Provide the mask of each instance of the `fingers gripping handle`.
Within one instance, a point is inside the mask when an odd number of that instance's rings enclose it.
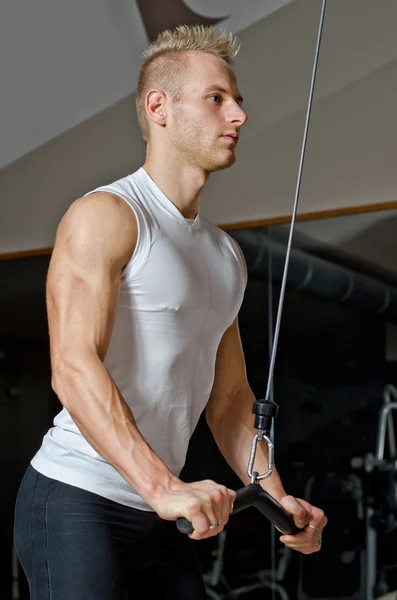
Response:
[[[191,522],[187,519],[183,517],[177,519],[176,524],[179,531],[184,534],[188,534],[193,533],[193,527]]]
[[[297,533],[298,529],[295,525],[293,518],[279,503],[258,484],[251,484],[246,487],[238,490],[235,502],[233,508],[233,514],[251,506],[253,506],[274,524],[282,533],[287,534]]]
[[[284,534],[293,534],[300,530],[295,525],[292,516],[270,495],[258,484],[254,483],[240,489],[236,493],[236,497],[234,502],[232,515],[249,507],[253,506],[266,517]],[[181,533],[188,534],[193,532],[193,528],[191,522],[184,518],[178,518],[176,523],[178,529]]]

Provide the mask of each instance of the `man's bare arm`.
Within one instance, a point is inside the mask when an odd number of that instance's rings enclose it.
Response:
[[[184,483],[174,476],[150,447],[139,431],[131,411],[103,363],[111,337],[119,294],[121,271],[133,254],[137,238],[137,223],[133,212],[122,199],[106,194],[93,194],[72,204],[59,226],[47,281],[47,300],[53,380],[53,387],[61,402],[69,412],[82,434],[97,452],[119,472],[122,476],[162,518],[173,520],[182,516],[192,521],[196,532],[190,536],[196,539],[217,534],[219,530],[208,530],[209,524],[219,521],[223,524],[227,520],[235,493],[212,482]]]
[[[137,224],[133,213],[122,199],[96,194],[78,200],[71,207],[60,224],[48,275],[47,288],[47,300],[53,380],[53,387],[62,403],[70,413],[83,435],[102,457],[113,465],[134,489],[146,500],[154,498],[162,489],[170,486],[173,476],[151,449],[139,433],[132,413],[103,364],[110,340],[118,300],[121,270],[133,254],[137,237]]]
[[[252,439],[257,432],[254,428],[254,416],[252,412],[252,406],[255,401],[255,397],[246,378],[245,361],[238,326],[237,318],[225,333],[218,348],[214,382],[209,401],[206,408],[206,418],[218,446],[226,460],[244,484],[249,484],[247,469],[251,448]],[[261,482],[262,487],[278,500],[287,495],[275,467],[272,476]],[[257,456],[254,469],[261,473],[267,472],[267,448],[263,443],[257,445]]]
[[[245,364],[238,326],[237,318],[225,333],[218,349],[214,384],[206,410],[207,421],[219,448],[226,460],[245,484],[249,483],[247,468],[253,436],[258,432],[253,426],[254,418],[252,407],[255,398],[246,378]],[[297,526],[302,529],[309,521],[321,532],[327,522],[323,510],[313,506],[303,500],[287,495],[275,466],[272,475],[266,479],[260,481],[260,485],[277,500],[281,503],[284,509],[291,513]],[[318,551],[319,547],[316,542],[317,531],[307,528],[297,535],[283,536],[279,539],[288,546],[306,554]],[[268,459],[267,447],[261,442],[258,446],[254,469],[260,473],[265,473],[268,469]]]

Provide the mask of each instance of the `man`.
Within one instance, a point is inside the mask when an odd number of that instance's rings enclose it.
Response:
[[[198,540],[219,534],[228,520],[236,493],[210,480],[184,484],[178,477],[184,463],[189,440],[203,410],[219,448],[239,477],[248,484],[246,468],[254,431],[251,410],[254,397],[247,381],[237,321],[247,279],[243,257],[231,237],[198,215],[200,195],[210,173],[232,166],[241,128],[247,120],[231,64],[238,47],[233,36],[217,35],[209,28],[184,26],[161,34],[145,53],[137,92],[137,112],[147,150],[146,162],[137,172],[89,193],[72,204],[59,225],[48,275],[47,296],[53,387],[63,406],[25,474],[16,503],[15,545],[27,576],[32,600],[114,600],[148,597],[197,600],[206,598],[203,582],[189,539],[178,532],[174,520],[183,516],[193,523],[192,539]],[[261,485],[292,513],[302,533],[280,537],[285,544],[306,554],[317,550],[326,518],[321,510],[287,495],[276,471]],[[256,469],[267,470],[266,453],[260,445]]]

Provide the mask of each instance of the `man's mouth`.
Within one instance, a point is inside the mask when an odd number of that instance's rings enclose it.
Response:
[[[240,135],[231,133],[232,134],[224,134],[222,137],[226,139],[228,139],[232,141],[233,141],[236,145],[239,139],[239,136]]]

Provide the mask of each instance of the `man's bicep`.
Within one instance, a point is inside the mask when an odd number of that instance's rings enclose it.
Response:
[[[105,269],[100,273],[90,273],[79,263],[72,262],[67,256],[60,259],[55,259],[49,270],[47,285],[47,308],[52,354],[65,353],[76,351],[95,350],[99,355],[106,353],[107,343],[112,327],[111,316],[117,301],[117,279],[112,280]]]
[[[131,242],[133,231],[126,231],[124,217],[131,217],[130,213],[123,214],[108,198],[103,202],[84,201],[76,205],[66,214],[59,227],[47,279],[47,308],[49,324],[52,359],[57,360],[73,353],[96,352],[103,361],[111,335],[118,298],[121,270],[132,253]]]

